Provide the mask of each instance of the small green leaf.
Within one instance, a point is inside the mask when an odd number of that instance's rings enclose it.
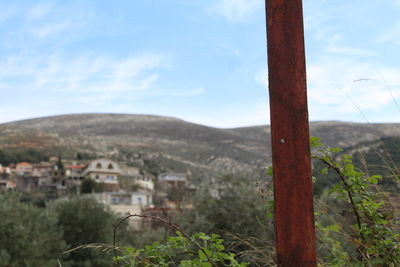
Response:
[[[322,176],[323,175],[326,175],[328,172],[328,168],[323,168],[321,171]]]
[[[313,148],[317,148],[323,146],[323,143],[319,140],[321,140],[321,138],[315,137],[310,137],[310,146]]]
[[[266,174],[269,176],[273,176],[273,167],[272,166],[268,166],[266,169]]]
[[[330,225],[326,227],[327,230],[335,232],[339,232],[340,231],[340,227],[336,224],[332,224],[334,225]]]
[[[342,149],[338,147],[332,147],[334,148],[329,148],[329,151],[333,153],[338,153],[342,151]]]

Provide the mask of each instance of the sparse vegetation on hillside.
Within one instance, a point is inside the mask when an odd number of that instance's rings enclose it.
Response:
[[[0,133],[10,129],[6,145],[0,137],[0,145],[9,146],[0,156],[12,158],[9,153],[21,153],[27,157],[35,157],[38,162],[43,155],[60,155],[71,160],[88,158],[106,155],[138,168],[140,172],[154,178],[162,172],[171,171],[185,172],[196,186],[184,193],[177,189],[166,191],[166,197],[176,202],[177,208],[159,208],[190,235],[202,240],[213,238],[213,233],[219,234],[224,241],[214,236],[217,244],[225,246],[220,252],[239,261],[249,262],[255,266],[263,266],[267,261],[270,266],[275,265],[271,216],[272,191],[265,185],[269,180],[263,171],[269,160],[267,127],[249,127],[237,129],[218,129],[187,123],[176,119],[141,116],[115,115],[74,115],[74,117],[64,116],[0,125]],[[387,192],[398,193],[399,132],[400,125],[382,125],[378,128],[368,125],[334,122],[320,123],[311,124],[312,131],[326,137],[330,147],[320,150],[319,161],[314,161],[315,191],[319,245],[318,253],[321,266],[397,266],[399,262],[399,251],[398,214],[393,207],[399,203],[397,195]],[[1,193],[0,198],[14,207],[12,211],[5,205],[0,205],[0,213],[12,212],[17,217],[0,223],[0,235],[5,245],[12,242],[12,231],[45,231],[33,222],[18,222],[16,230],[11,224],[21,213],[30,209],[34,212],[30,218],[41,222],[43,213],[55,218],[43,224],[51,230],[51,237],[38,233],[32,234],[31,243],[40,244],[53,240],[55,247],[50,253],[35,252],[32,248],[27,248],[27,255],[14,256],[21,252],[10,245],[10,249],[0,246],[0,255],[9,266],[21,266],[19,259],[30,261],[34,252],[38,254],[40,266],[55,263],[56,258],[65,266],[106,266],[112,264],[112,256],[92,248],[74,250],[63,256],[62,251],[90,243],[104,242],[110,244],[114,225],[119,220],[100,205],[91,200],[75,199],[69,201],[41,202],[41,209],[30,204],[30,198],[16,197]],[[125,255],[132,258],[158,256],[157,260],[164,260],[171,257],[164,249],[187,252],[179,236],[167,239],[173,233],[166,227],[151,224],[139,231],[132,230],[127,233],[122,227],[118,245],[132,247]],[[33,152],[25,147],[18,147],[18,138],[34,133],[38,134],[45,131],[59,141],[36,148]],[[206,264],[204,255],[197,254],[174,257],[174,263],[189,259]],[[83,180],[82,192],[100,191],[93,182]],[[338,145],[343,146],[343,153],[337,149],[329,148]],[[251,174],[238,175],[243,168]],[[383,178],[371,175],[375,173],[383,173]],[[228,171],[234,174],[219,175]],[[72,136],[68,136],[72,130],[76,133]],[[351,154],[352,159],[342,154]],[[205,235],[195,235],[203,231]],[[341,140],[342,136],[349,139]]]
[[[138,165],[146,161],[160,169],[182,172],[191,172],[193,177],[210,176],[221,171],[232,172],[241,172],[246,171],[257,172],[261,176],[265,175],[260,171],[271,162],[269,130],[268,126],[259,126],[231,129],[221,129],[199,125],[172,118],[155,116],[118,114],[77,114],[71,115],[58,116],[14,122],[0,125],[0,148],[20,147],[26,149],[25,143],[29,142],[36,145],[37,150],[50,156],[62,154],[64,158],[76,158],[78,153],[83,159],[97,157],[107,157]],[[311,122],[310,127],[313,135],[322,137],[328,145],[346,147],[361,142],[373,141],[392,136],[400,136],[400,124],[367,124],[336,122]]]

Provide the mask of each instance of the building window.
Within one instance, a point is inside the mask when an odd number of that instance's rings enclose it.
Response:
[[[95,178],[98,179],[99,179],[99,175],[96,175]]]
[[[108,169],[113,169],[113,165],[111,164],[109,164],[108,167]]]
[[[97,163],[96,168],[101,169],[102,167],[101,163]]]
[[[109,181],[113,181],[114,180],[114,176],[107,176],[106,180],[107,179]]]

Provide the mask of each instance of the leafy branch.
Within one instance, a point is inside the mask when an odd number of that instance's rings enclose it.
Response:
[[[390,221],[393,216],[384,211],[384,206],[385,202],[376,191],[377,184],[383,178],[378,175],[369,175],[357,169],[354,165],[351,156],[346,154],[340,154],[341,148],[334,148],[324,147],[319,138],[312,137],[310,143],[314,150],[313,158],[322,161],[326,167],[321,170],[321,174],[327,174],[329,170],[333,170],[339,177],[341,182],[329,190],[330,194],[349,203],[353,211],[357,224],[353,227],[354,235],[353,243],[358,245],[358,250],[365,262],[376,264],[381,264],[391,266],[398,266],[400,263],[400,243],[399,239],[400,235],[393,230],[390,226]],[[334,226],[327,226],[333,229],[323,229],[325,234],[329,233],[336,229]]]
[[[168,220],[157,216],[132,214],[126,217],[119,222],[114,229],[113,243],[115,260],[119,266],[121,259],[128,260],[131,266],[136,266],[136,259],[145,266],[175,266],[174,258],[183,258],[180,262],[180,266],[205,266],[203,267],[231,266],[244,267],[248,263],[237,263],[234,253],[228,253],[224,252],[225,248],[222,244],[223,240],[219,238],[219,235],[213,234],[209,237],[203,233],[198,233],[190,236],[186,233],[177,225]],[[160,244],[156,242],[149,246],[147,246],[143,249],[125,248],[125,256],[117,256],[116,245],[116,234],[119,226],[125,221],[132,217],[136,217],[153,220],[163,223],[176,232],[177,236],[168,238],[166,244]],[[192,245],[198,250],[193,250]]]

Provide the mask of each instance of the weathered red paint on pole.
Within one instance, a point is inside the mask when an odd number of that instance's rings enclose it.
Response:
[[[275,219],[276,246],[278,266],[292,266],[297,267],[316,266],[316,251],[312,187],[307,100],[304,40],[302,5],[302,0],[266,0],[269,85],[272,148],[274,177]]]

